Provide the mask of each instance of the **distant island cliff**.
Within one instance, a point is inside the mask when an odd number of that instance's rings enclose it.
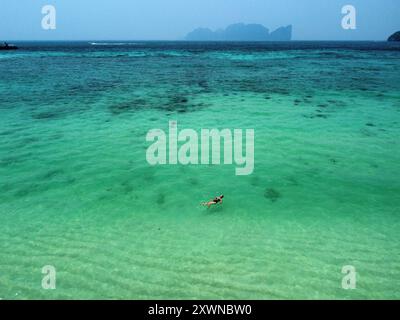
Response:
[[[292,26],[281,27],[270,33],[267,28],[260,24],[247,24],[239,23],[230,25],[225,29],[221,29],[213,31],[208,28],[199,28],[194,30],[186,35],[185,40],[190,41],[290,41],[292,37]]]
[[[399,31],[397,32],[396,32],[389,37],[388,40],[389,41],[400,41],[400,31]]]

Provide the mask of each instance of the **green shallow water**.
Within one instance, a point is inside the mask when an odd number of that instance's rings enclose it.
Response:
[[[353,44],[332,46],[326,43],[277,45],[139,43],[125,46],[100,47],[81,44],[32,45],[17,53],[0,53],[0,72],[9,76],[0,78],[0,298],[5,299],[198,299],[400,299],[399,214],[400,52],[383,44],[372,46]],[[153,128],[167,129],[170,120],[177,120],[179,129],[224,128],[255,129],[255,170],[251,176],[235,176],[235,165],[149,166],[146,161],[146,133]],[[51,264],[57,269],[57,290],[43,290],[41,268]],[[357,269],[357,290],[343,290],[341,268],[351,264]],[[207,210],[198,204],[223,192],[226,198],[224,205]]]

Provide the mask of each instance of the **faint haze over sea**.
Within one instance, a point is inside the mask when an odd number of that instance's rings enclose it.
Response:
[[[384,40],[395,31],[400,30],[400,6],[398,0],[353,0],[349,2],[340,0],[331,0],[327,1],[311,0],[300,1],[296,0],[233,0],[171,0],[167,1],[161,0],[125,0],[103,1],[88,0],[84,1],[73,0],[29,1],[1,0],[0,19],[0,40],[108,40],[112,39],[139,40],[183,40],[186,34],[197,28],[207,28],[218,30],[234,23],[261,24],[272,30],[282,26],[293,25],[293,40]],[[41,29],[42,7],[48,4],[54,5],[57,10],[57,29],[49,31]],[[357,30],[345,30],[341,28],[342,7],[347,4],[353,5],[357,11]]]

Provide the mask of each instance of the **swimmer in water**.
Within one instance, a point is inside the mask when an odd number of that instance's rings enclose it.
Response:
[[[224,195],[221,195],[221,196],[214,198],[216,199],[211,200],[208,202],[202,203],[203,206],[208,206],[206,207],[210,208],[210,206],[220,203],[218,204],[222,204],[223,202]]]

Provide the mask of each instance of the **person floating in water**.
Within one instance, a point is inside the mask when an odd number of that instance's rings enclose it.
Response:
[[[202,203],[203,206],[207,206],[208,208],[213,205],[218,204],[222,204],[223,202],[224,195],[220,195],[222,196],[217,197],[212,200],[211,200],[208,202],[206,202]]]

